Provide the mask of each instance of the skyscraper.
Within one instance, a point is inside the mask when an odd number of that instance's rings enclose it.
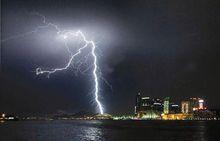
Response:
[[[141,100],[141,111],[151,110],[152,108],[152,99],[151,101],[150,97],[142,97]]]
[[[136,114],[140,111],[141,105],[141,94],[139,92],[136,96],[135,103],[135,115],[138,115]]]
[[[154,98],[153,100],[153,104],[152,107],[153,105],[153,110],[157,111],[162,113],[163,111],[163,102],[162,104],[163,101],[162,100],[158,98]]]
[[[170,102],[169,113],[175,114],[176,113],[180,113],[180,108],[178,104],[171,103]]]
[[[205,103],[204,99],[200,98],[190,98],[189,103],[190,101],[189,110],[191,113],[195,111],[201,110],[205,110],[206,109],[205,104]]]
[[[161,117],[161,112],[158,110],[153,109],[155,108],[155,105],[158,106],[162,106],[162,103],[159,103],[160,99],[159,101],[159,98],[157,102],[150,98],[151,97],[145,96],[141,96],[141,95],[139,92],[136,96],[135,105],[135,115],[137,118],[148,119],[160,119]],[[156,108],[160,108],[158,107],[156,107]]]
[[[182,113],[187,114],[191,112],[190,107],[190,101],[182,101],[181,104],[181,109]]]
[[[164,114],[169,114],[169,97],[166,97],[164,100]]]
[[[198,104],[198,109],[201,110],[205,109],[204,106],[204,100],[203,99],[199,99],[198,102],[199,106]]]

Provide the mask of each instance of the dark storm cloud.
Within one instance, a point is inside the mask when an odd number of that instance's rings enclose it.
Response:
[[[113,87],[113,92],[106,86],[102,83],[102,100],[106,108],[108,113],[131,113],[133,109],[135,94],[140,91],[152,97],[162,97],[169,96],[175,101],[185,97],[194,96],[201,96],[207,98],[211,107],[220,107],[218,102],[219,96],[218,82],[219,74],[219,67],[217,51],[217,27],[219,23],[219,17],[217,17],[217,9],[220,2],[211,0],[207,1],[169,1],[141,0],[129,1],[119,0],[115,1],[105,0],[97,0],[93,1],[87,0],[78,0],[74,1],[66,0],[49,0],[45,1],[41,0],[29,1],[22,0],[18,1],[7,0],[3,0],[2,5],[2,38],[8,37],[14,34],[25,32],[31,30],[42,22],[39,18],[28,15],[25,11],[37,11],[43,14],[52,22],[56,23],[63,29],[75,29],[79,28],[86,32],[88,37],[96,41],[102,53],[99,60],[100,65],[104,75],[111,83]],[[56,75],[49,79],[34,76],[33,71],[39,64],[46,67],[59,66],[65,62],[67,58],[60,42],[54,37],[52,32],[42,31],[38,34],[2,43],[2,65],[1,78],[2,82],[1,93],[1,111],[24,112],[29,110],[23,107],[29,107],[30,111],[40,112],[55,111],[59,109],[64,110],[75,111],[88,108],[93,109],[90,101],[91,97],[88,93],[91,83],[91,78],[84,76],[75,77],[71,71],[63,72]],[[48,109],[40,110],[48,104]],[[44,99],[50,100],[49,104]],[[13,103],[8,106],[9,102]],[[10,89],[12,85],[14,89]]]

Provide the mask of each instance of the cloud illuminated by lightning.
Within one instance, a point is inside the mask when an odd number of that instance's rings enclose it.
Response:
[[[102,105],[100,101],[99,100],[99,91],[100,93],[99,86],[99,78],[103,80],[107,85],[111,87],[111,85],[101,76],[101,72],[99,72],[98,67],[97,57],[96,50],[96,45],[93,40],[88,40],[85,36],[82,31],[62,30],[56,25],[52,23],[48,22],[47,23],[46,17],[36,12],[33,12],[32,15],[36,15],[42,18],[43,25],[37,27],[32,31],[27,32],[22,34],[17,35],[1,40],[1,42],[5,42],[5,41],[18,38],[31,34],[38,32],[39,30],[51,27],[55,29],[56,30],[58,35],[62,35],[61,36],[63,39],[67,50],[70,55],[70,59],[68,61],[63,67],[51,69],[52,70],[44,70],[41,68],[37,68],[36,71],[36,75],[45,74],[47,74],[47,77],[51,76],[50,75],[59,71],[62,71],[67,69],[71,67],[70,66],[75,64],[76,62],[75,58],[81,54],[84,49],[89,48],[91,49],[90,53],[88,55],[84,56],[86,58],[83,63],[81,60],[80,62],[76,69],[80,72],[84,72],[88,70],[91,66],[86,69],[87,70],[82,71],[80,70],[80,66],[87,61],[89,55],[91,55],[93,57],[92,68],[92,74],[94,82],[94,91],[95,101],[99,110],[99,113],[102,114],[104,113],[104,110]],[[68,39],[73,37],[78,37],[83,40],[83,45],[74,53],[73,53],[68,45]]]

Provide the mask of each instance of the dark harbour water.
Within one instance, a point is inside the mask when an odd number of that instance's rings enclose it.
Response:
[[[10,122],[0,123],[0,141],[88,141],[92,140],[99,141],[220,141],[220,121],[80,121],[74,120],[72,121],[26,121]]]

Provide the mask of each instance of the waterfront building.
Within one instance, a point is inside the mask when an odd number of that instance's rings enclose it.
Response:
[[[162,103],[161,103],[162,101],[158,99],[157,100],[155,99],[151,99],[150,97],[146,96],[141,96],[141,95],[139,92],[136,96],[135,105],[135,115],[137,118],[148,119],[160,119],[161,117],[161,113],[160,111],[162,107]]]
[[[153,103],[151,99],[149,98],[151,97],[142,97],[141,100],[141,109],[139,110],[143,111],[152,110],[152,105]]]
[[[206,109],[205,104],[205,103],[204,99],[200,98],[190,98],[189,102],[190,101],[191,108],[190,106],[191,109],[189,110],[193,111],[204,110]]]
[[[188,101],[182,101],[181,104],[181,109],[182,113],[187,114],[191,112],[190,107],[190,102]]]
[[[169,109],[169,113],[173,114],[180,113],[181,109],[180,111],[180,106],[179,105],[174,103],[170,103]]]
[[[153,104],[152,107],[153,105],[153,110],[157,111],[162,113],[163,111],[163,101],[162,100],[158,98],[154,98],[153,100]]]
[[[135,107],[135,115],[139,114],[138,113],[138,112],[143,111],[152,110],[153,105],[153,101],[149,98],[151,97],[144,96],[146,97],[141,96],[141,95],[139,92],[136,96]]]
[[[199,110],[203,110],[205,108],[204,105],[204,100],[203,99],[199,99],[198,101],[199,105],[198,103],[198,108]]]
[[[178,113],[176,114],[162,114],[162,119],[165,120],[182,120],[189,119],[193,116],[189,114]]]
[[[169,112],[169,97],[166,97],[164,100],[164,104],[163,109],[164,111],[163,110],[164,114],[168,114]]]
[[[136,96],[135,103],[135,115],[138,115],[136,114],[140,111],[141,105],[141,94],[139,92]]]
[[[157,111],[153,110],[147,110],[145,111],[141,111],[139,112],[137,117],[143,119],[161,119],[161,113]]]
[[[204,110],[208,109],[206,108],[204,102],[205,104],[204,99],[200,98],[190,98],[189,100],[183,101],[182,101],[181,105],[181,109],[182,113],[193,113],[200,110]]]

